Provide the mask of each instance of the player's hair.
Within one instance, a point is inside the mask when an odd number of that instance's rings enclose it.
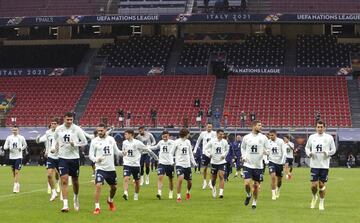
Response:
[[[165,129],[162,133],[162,135],[168,134],[170,133],[166,130]]]
[[[96,137],[98,133],[97,130],[94,130],[93,133],[95,137]]]
[[[135,132],[134,134],[134,130],[130,129],[125,130],[125,133],[127,133],[133,136],[134,136]]]
[[[224,133],[224,130],[223,129],[219,129],[215,132],[217,133],[221,133],[220,132]]]
[[[99,123],[97,127],[102,127],[106,129],[107,127],[108,126],[104,123]]]
[[[271,133],[277,134],[277,131],[274,129],[272,129],[268,132]]]
[[[213,125],[213,123],[211,122],[207,122],[207,125]]]
[[[180,138],[184,138],[185,137],[189,134],[189,130],[185,128],[182,128],[179,132],[179,134]]]
[[[317,120],[316,123],[316,125],[320,124],[318,125],[323,125],[325,127],[326,126],[324,121],[322,120]]]
[[[59,123],[59,119],[56,117],[55,117],[51,119],[51,122],[56,122],[58,124]]]
[[[12,128],[20,128],[16,125],[13,125]]]
[[[261,123],[260,120],[253,120],[251,123],[252,126],[255,126],[259,123]]]
[[[74,117],[74,113],[72,112],[66,112],[64,115],[64,117]]]
[[[137,129],[139,130],[143,130],[141,129],[145,130],[145,126],[141,126]]]

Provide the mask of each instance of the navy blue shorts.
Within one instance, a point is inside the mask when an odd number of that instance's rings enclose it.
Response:
[[[167,165],[159,164],[158,169],[158,175],[165,175],[171,178],[173,178],[174,174],[174,166],[170,165]]]
[[[132,175],[134,180],[136,181],[140,179],[140,167],[128,166],[124,166],[123,171],[123,175],[124,177],[128,177]]]
[[[211,167],[211,174],[213,175],[217,175],[218,171],[224,171],[225,173],[226,169],[226,164],[212,164]]]
[[[104,184],[104,180],[105,181],[110,185],[117,185],[117,176],[116,171],[112,171],[96,170],[96,174],[95,181],[96,185],[98,183]]]
[[[150,164],[150,155],[146,154],[142,154],[141,157],[140,161],[140,165],[141,167],[145,164]]]
[[[202,164],[205,168],[206,167],[210,164],[211,158],[208,157],[204,154],[202,154]]]
[[[289,166],[292,166],[293,164],[294,159],[292,158],[286,158],[286,164],[287,162]]]
[[[67,175],[74,177],[78,177],[79,175],[80,166],[79,159],[67,159],[59,158],[59,170],[60,176]]]
[[[12,170],[21,170],[22,164],[22,159],[20,158],[18,159],[9,159],[9,163],[12,168]]]
[[[241,151],[239,150],[234,150],[234,157],[237,169],[238,171],[241,167],[242,168],[241,153]]]
[[[329,169],[315,168],[311,168],[311,182],[314,182],[319,181],[324,182],[324,183],[328,181],[328,175]]]
[[[177,176],[179,176],[184,175],[184,179],[187,180],[192,180],[192,176],[191,167],[185,168],[181,166],[176,166],[176,170]]]
[[[251,179],[258,182],[262,182],[263,180],[263,169],[254,169],[246,167],[244,167],[243,170],[244,175],[244,179]]]
[[[269,172],[270,174],[275,173],[277,177],[282,177],[283,175],[283,165],[277,164],[270,161],[269,162],[268,166],[269,168]]]
[[[59,159],[53,159],[48,157],[46,163],[46,168],[49,169],[55,169],[59,171]]]

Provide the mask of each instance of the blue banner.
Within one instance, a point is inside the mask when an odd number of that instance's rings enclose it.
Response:
[[[86,24],[131,24],[135,23],[139,24],[156,23],[214,23],[218,22],[227,23],[289,23],[293,22],[302,23],[360,23],[360,13],[354,14],[350,13],[332,14],[284,14],[280,13],[268,14],[229,13],[209,14],[193,14],[189,15],[185,14],[160,15],[156,14],[148,15],[113,15],[91,16],[76,15],[70,16],[49,16],[27,17],[14,17],[0,18],[0,26],[9,26],[13,27],[22,26],[50,26]]]

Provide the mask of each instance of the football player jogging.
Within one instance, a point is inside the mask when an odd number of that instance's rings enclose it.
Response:
[[[100,214],[100,204],[99,202],[102,186],[105,180],[109,184],[110,188],[110,193],[107,199],[109,210],[114,211],[116,210],[116,208],[113,200],[117,189],[117,176],[115,167],[114,162],[114,155],[119,156],[121,153],[117,146],[115,139],[107,134],[107,130],[106,125],[102,123],[98,125],[97,130],[97,137],[92,140],[90,146],[89,154],[89,158],[95,163],[95,169],[96,173],[95,180],[95,209],[93,214],[97,215]]]
[[[158,142],[158,144],[154,146],[152,146],[148,147],[152,150],[159,150],[159,156],[158,177],[158,191],[156,196],[160,201],[162,194],[163,183],[164,175],[168,176],[169,182],[169,199],[173,199],[173,187],[174,165],[174,159],[173,155],[174,145],[174,141],[170,139],[170,135],[168,131],[166,131],[166,130],[162,132],[162,140]]]
[[[230,144],[230,149],[232,153],[232,158],[234,159],[236,167],[236,172],[234,176],[234,177],[238,177],[240,170],[240,176],[243,177],[242,165],[241,160],[241,148],[240,150],[242,140],[241,135],[236,135],[235,141]]]
[[[312,194],[311,209],[315,208],[318,198],[317,193],[319,190],[320,199],[319,206],[319,210],[324,210],[324,203],[326,187],[325,184],[328,180],[328,176],[330,160],[331,156],[335,154],[336,149],[333,137],[325,132],[325,123],[321,119],[316,122],[316,133],[311,135],[308,139],[305,149],[307,156],[310,157],[311,179],[311,188]]]
[[[252,132],[244,136],[241,146],[241,152],[243,161],[244,171],[244,181],[246,194],[246,198],[244,203],[246,206],[249,204],[251,197],[253,197],[252,208],[256,209],[257,205],[257,201],[258,197],[260,184],[263,180],[263,156],[269,154],[269,141],[267,137],[261,133],[262,125],[259,120],[254,120],[252,123]],[[253,194],[251,194],[251,180],[253,180]]]
[[[146,185],[150,184],[149,183],[150,164],[150,160],[151,160],[149,155],[148,152],[144,151],[143,151],[140,162],[140,168],[141,166],[140,173],[140,185],[142,186],[144,182],[144,176],[143,178],[144,172],[144,165],[145,167],[146,178],[145,181]],[[139,130],[139,134],[136,137],[136,139],[141,141],[144,145],[149,146],[154,146],[156,143],[156,141],[154,137],[150,132],[146,131],[144,126],[140,126],[138,130]]]
[[[68,180],[70,175],[72,177],[74,197],[74,210],[79,212],[79,183],[78,179],[79,175],[79,161],[80,157],[79,152],[79,147],[87,145],[87,141],[82,129],[78,126],[73,123],[74,119],[73,113],[67,112],[64,116],[64,123],[56,128],[54,136],[54,140],[52,144],[51,153],[54,153],[58,151],[59,157],[59,171],[61,179],[61,190],[63,198],[63,208],[60,210],[63,212],[69,212],[68,199]]]
[[[268,167],[269,165],[269,171],[271,179],[272,199],[273,200],[275,200],[280,197],[280,189],[282,184],[283,168],[284,163],[285,165],[286,155],[286,148],[283,140],[277,137],[277,133],[276,130],[271,130],[269,131],[270,139],[270,147],[269,162]]]
[[[55,200],[57,196],[57,192],[60,192],[59,182],[59,159],[58,154],[56,151],[53,153],[50,152],[51,148],[54,138],[55,130],[58,125],[58,119],[53,119],[50,124],[50,129],[47,130],[45,134],[36,138],[36,143],[45,143],[45,155],[47,158],[46,164],[47,172],[48,185],[50,189],[50,195],[51,193],[50,201],[54,201]],[[56,179],[56,182],[54,182],[54,175]]]
[[[224,186],[224,177],[226,169],[226,161],[225,159],[229,150],[229,146],[228,142],[224,138],[224,131],[222,130],[217,130],[217,138],[213,139],[209,142],[207,144],[205,147],[205,154],[209,157],[211,158],[211,168],[212,180],[211,178],[212,186],[212,194],[213,198],[216,198],[217,193],[216,186],[216,182],[218,175],[219,177],[219,198],[223,198]]]
[[[13,193],[19,193],[20,191],[20,185],[19,181],[20,175],[20,171],[22,166],[23,152],[27,147],[27,144],[25,138],[21,135],[19,133],[19,129],[17,126],[13,126],[12,129],[12,135],[8,136],[6,139],[3,149],[5,150],[9,150],[9,164],[11,165],[14,181],[13,189]]]
[[[285,169],[286,179],[289,179],[289,181],[292,177],[293,166],[294,156],[294,143],[291,142],[288,136],[284,136],[283,139],[285,144],[286,152],[286,156]]]
[[[201,141],[202,141],[202,164],[204,168],[203,173],[203,184],[202,189],[206,189],[207,184],[206,179],[207,181],[207,170],[211,160],[205,153],[204,149],[206,145],[210,140],[215,139],[216,139],[216,132],[211,129],[213,129],[213,125],[211,123],[207,123],[206,127],[206,131],[201,132],[198,138],[196,143],[194,152],[192,153],[196,154],[196,153]],[[211,179],[208,184],[210,188],[212,188]]]
[[[158,160],[158,157],[147,147],[140,141],[134,138],[134,131],[130,129],[127,129],[124,134],[126,140],[124,141],[122,146],[123,162],[124,167],[123,168],[123,175],[124,179],[123,186],[124,191],[123,198],[128,201],[128,188],[130,180],[130,176],[132,175],[135,182],[135,187],[134,200],[137,201],[140,188],[140,161],[142,153],[145,152],[149,154],[155,159]]]
[[[190,141],[188,140],[189,132],[188,130],[184,128],[180,130],[179,135],[179,139],[175,140],[174,150],[175,162],[177,177],[177,201],[178,203],[182,202],[181,191],[182,183],[184,179],[187,181],[187,185],[186,200],[190,200],[191,196],[190,192],[192,185],[192,179],[191,164],[195,166],[196,164],[193,154],[192,146]]]

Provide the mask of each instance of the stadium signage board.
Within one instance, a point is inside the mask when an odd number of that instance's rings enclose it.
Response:
[[[74,72],[73,68],[17,68],[3,69],[4,68],[0,69],[0,76],[59,76],[65,74],[73,74]]]
[[[27,17],[14,17],[0,18],[0,26],[30,26],[53,25],[64,26],[68,25],[89,24],[93,25],[110,24],[133,24],[134,22],[142,24],[151,23],[165,23],[169,24],[186,23],[215,23],[219,22],[224,23],[249,23],[253,22],[258,23],[290,23],[294,22],[301,23],[331,23],[335,22],[350,23],[356,23],[360,22],[360,13],[352,14],[283,14],[279,13],[269,14],[258,14],[236,13],[221,13],[217,14],[183,14],[161,15],[154,14],[152,15],[129,15],[97,16],[84,16],[80,15],[66,16],[49,16]]]

